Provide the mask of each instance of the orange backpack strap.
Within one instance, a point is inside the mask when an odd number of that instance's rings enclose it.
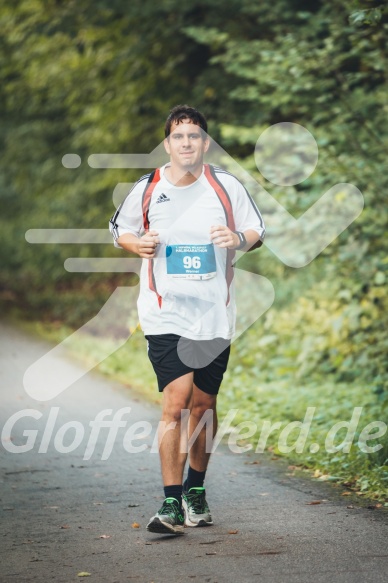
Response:
[[[235,231],[235,224],[232,206],[229,195],[224,187],[217,177],[213,166],[204,163],[204,174],[217,195],[224,210],[226,219],[227,226],[233,231]],[[228,293],[227,300],[227,304],[229,303],[230,297],[229,291],[231,283],[234,277],[232,262],[235,256],[235,250],[227,249],[226,270],[225,276],[226,278]]]
[[[144,230],[147,231],[149,230],[149,209],[152,196],[155,186],[159,182],[160,178],[160,171],[161,170],[157,169],[150,174],[150,175],[142,197],[142,204],[143,222]],[[149,287],[156,295],[160,309],[162,305],[162,298],[157,291],[154,273],[154,260],[150,259],[148,262],[148,275]]]
[[[149,221],[148,216],[151,199],[154,189],[156,185],[160,180],[160,172],[159,168],[150,174],[148,179],[147,184],[143,193],[142,200],[143,223],[145,232],[149,230]]]

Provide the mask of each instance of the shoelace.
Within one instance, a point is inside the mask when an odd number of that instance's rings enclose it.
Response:
[[[202,513],[207,511],[205,499],[205,490],[198,492],[191,492],[187,494],[186,495],[186,499],[187,498],[194,512],[198,512]]]
[[[176,517],[178,513],[179,510],[176,503],[173,501],[169,501],[172,499],[167,498],[158,512],[160,514],[165,514]]]

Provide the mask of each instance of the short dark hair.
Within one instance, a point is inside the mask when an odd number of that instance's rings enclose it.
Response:
[[[205,116],[201,112],[194,108],[188,105],[177,105],[172,108],[166,120],[165,127],[165,136],[166,138],[170,135],[171,131],[171,127],[173,123],[178,124],[182,122],[183,120],[188,119],[194,124],[200,126],[203,131],[201,132],[204,138],[203,132],[208,133],[207,132],[207,122]]]

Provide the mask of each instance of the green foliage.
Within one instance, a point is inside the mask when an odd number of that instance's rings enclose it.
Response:
[[[0,99],[2,118],[0,173],[0,242],[3,254],[0,289],[4,312],[15,304],[24,318],[64,322],[75,329],[97,313],[117,285],[128,285],[130,275],[70,274],[62,267],[66,257],[116,257],[125,255],[111,246],[87,245],[30,245],[24,235],[31,228],[105,228],[113,210],[112,193],[117,183],[134,181],[142,170],[95,170],[86,165],[90,153],[150,152],[163,138],[163,122],[170,107],[182,101],[202,108],[209,118],[210,134],[282,204],[297,217],[309,208],[327,189],[339,182],[352,182],[363,192],[366,207],[358,219],[312,263],[300,270],[287,267],[265,247],[242,258],[240,267],[265,275],[275,286],[276,300],[269,312],[236,343],[228,385],[228,405],[238,405],[244,418],[259,407],[260,416],[287,421],[307,408],[317,397],[325,427],[358,406],[364,406],[365,421],[386,418],[388,393],[386,365],[387,293],[386,203],[387,95],[388,18],[384,3],[372,0],[314,2],[281,0],[271,4],[249,0],[196,0],[185,4],[176,0],[97,1],[19,0],[1,4]],[[252,154],[259,134],[271,124],[287,120],[303,125],[313,134],[319,147],[319,163],[314,173],[300,185],[284,188],[267,182],[258,171]],[[348,463],[347,477],[369,492],[381,492],[387,448],[377,455],[363,456],[356,452],[336,462],[321,451],[303,462],[339,476]],[[121,351],[107,361],[106,373],[132,378],[140,358],[125,366]],[[63,154],[78,153],[83,163],[72,171],[61,166]],[[262,386],[258,407],[256,390]],[[140,343],[134,354],[141,354]]]
[[[301,2],[300,10],[292,11],[290,2],[282,1],[273,6],[244,2],[242,12],[256,22],[258,34],[252,38],[242,28],[233,33],[214,27],[192,27],[186,30],[190,36],[210,47],[213,57],[203,75],[217,79],[224,74],[230,83],[229,101],[238,108],[243,104],[242,127],[220,114],[219,130],[222,142],[228,150],[238,152],[240,163],[295,216],[302,214],[331,186],[339,182],[352,182],[364,193],[365,209],[358,219],[310,265],[297,272],[280,264],[274,256],[265,251],[244,258],[241,266],[266,275],[274,283],[277,299],[267,319],[273,318],[275,329],[255,326],[242,342],[248,352],[258,336],[266,343],[269,335],[274,340],[266,345],[268,353],[261,364],[272,382],[283,369],[304,380],[329,374],[334,382],[364,380],[367,390],[382,390],[386,399],[388,389],[385,359],[387,319],[387,294],[385,285],[387,265],[385,236],[387,213],[383,193],[387,188],[387,177],[383,169],[387,147],[387,81],[384,63],[387,57],[387,17],[382,13],[380,26],[357,26],[349,16],[354,5],[341,2],[316,3],[314,9]],[[319,164],[310,178],[295,187],[282,188],[266,182],[257,172],[251,152],[261,131],[270,124],[285,120],[302,124],[313,133],[319,147]],[[278,361],[284,363],[284,368],[275,366]],[[367,9],[383,11],[370,5]],[[268,349],[276,346],[275,355]]]
[[[349,23],[361,26],[364,25],[376,25],[380,23],[382,19],[384,9],[387,7],[383,4],[374,0],[363,0],[356,2],[359,9],[351,13],[349,17]],[[373,4],[377,4],[376,6],[372,6]],[[363,5],[366,8],[362,8]]]

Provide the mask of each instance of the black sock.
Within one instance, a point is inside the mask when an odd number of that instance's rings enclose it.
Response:
[[[206,473],[206,469],[205,471],[198,471],[189,466],[187,480],[185,481],[184,488],[187,492],[190,488],[197,487],[203,487],[204,482]]]
[[[179,506],[180,508],[182,505],[182,486],[183,485],[180,484],[176,485],[164,486],[164,493],[166,498],[171,497],[172,497],[178,500]]]

